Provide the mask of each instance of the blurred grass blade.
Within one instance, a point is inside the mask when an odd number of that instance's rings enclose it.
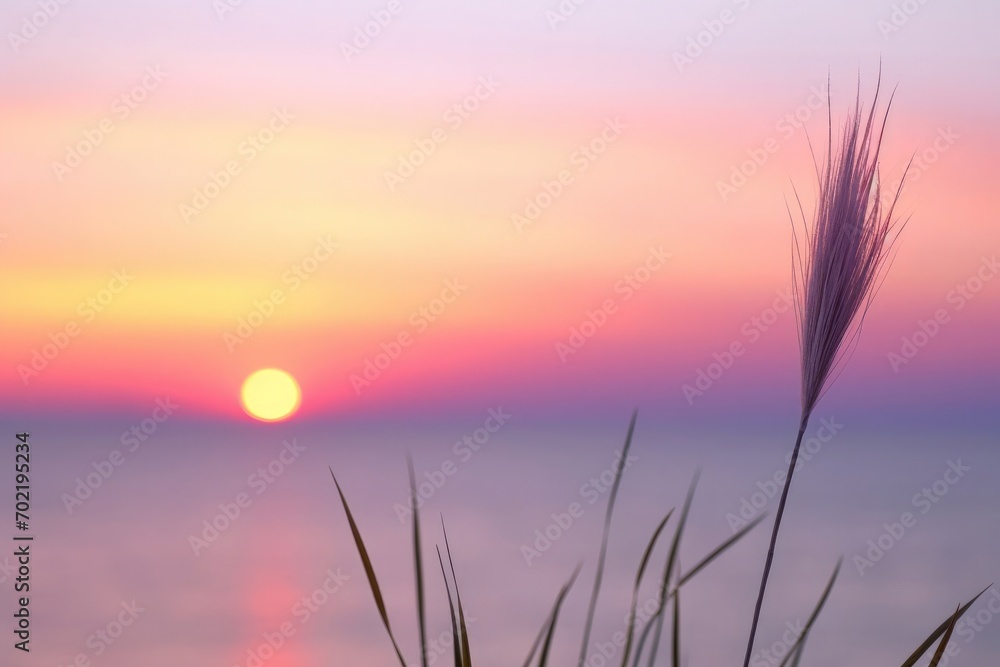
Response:
[[[920,658],[948,628],[951,622],[951,617],[949,617],[934,631],[902,665],[901,667],[912,667]],[[974,604],[976,600],[992,586],[991,584],[973,598],[966,604],[959,608],[958,617],[960,617]]]
[[[685,500],[671,547],[669,555],[664,571],[659,594],[659,606],[655,616],[650,620],[650,624],[657,623],[647,667],[654,667],[660,639],[662,634],[664,618],[664,608],[668,599],[669,583],[676,565],[681,540],[700,474],[697,470],[694,475]]]
[[[629,613],[621,667],[626,667],[634,634],[639,592],[642,580],[652,552],[659,537],[674,511],[672,508],[661,521],[655,530],[642,556],[635,580],[632,601]]]
[[[616,472],[609,496],[606,511],[601,545],[598,558],[593,588],[583,632],[581,647],[578,663],[579,667],[585,666],[589,641],[602,581],[605,564],[613,511],[622,475],[626,466],[627,457],[631,444],[637,417],[637,410],[633,410],[627,432],[624,445],[621,453],[620,464]]]
[[[391,628],[383,597],[371,562],[360,533],[346,500],[332,469],[329,469],[334,481],[349,523],[350,528],[366,574],[378,611],[392,643],[394,649],[402,667],[408,667],[407,663],[402,654]]]
[[[559,613],[563,602],[579,573],[582,566],[582,563],[575,568],[570,578],[560,591],[558,595],[549,620],[547,635],[540,654],[539,667],[546,667],[548,663],[548,657],[554,635]]]
[[[674,589],[673,602],[673,616],[672,639],[672,667],[680,667],[680,613],[679,590],[679,585]],[[680,565],[678,561],[677,569],[680,570]]]
[[[677,584],[677,588],[679,588],[697,574],[701,570],[743,537],[747,533],[759,524],[767,515],[762,515],[740,530],[724,542],[701,561],[691,570],[680,578]]]
[[[442,515],[442,526],[449,563],[450,568],[455,587],[455,591],[459,614],[459,621],[461,636],[461,643],[462,663],[463,667],[471,667],[472,663],[471,658],[471,653],[466,620],[453,560],[444,520]]]
[[[806,639],[806,635],[805,632],[802,636],[802,641],[798,643],[797,647],[793,649],[792,655],[794,655],[793,661],[790,667],[799,667]]]
[[[825,604],[831,592],[839,573],[842,563],[842,557],[838,562],[817,604],[803,628],[803,630],[778,667],[784,667],[794,655],[800,654],[802,645]]]
[[[661,612],[657,610],[650,618],[645,625],[637,643],[635,656],[632,663],[632,667],[638,667],[639,662],[642,655],[645,644],[650,632],[655,625]]]
[[[460,647],[459,633],[455,607],[444,564],[440,548],[436,547],[437,554],[442,575],[445,585],[448,598],[452,635],[453,640],[452,644],[454,651],[454,667],[466,667],[464,663]]]
[[[419,516],[414,468],[411,456],[407,453],[406,457],[409,476],[411,503],[413,512],[412,517],[414,562],[420,650],[420,659],[422,667],[427,667],[426,615],[424,589],[423,571]]]
[[[957,607],[954,615],[928,667],[937,667],[942,657],[960,616],[960,606]]]
[[[546,619],[535,640],[530,650],[528,655],[523,664],[523,667],[529,667],[545,636],[551,621],[551,613]]]
[[[724,542],[679,579],[674,590],[667,595],[668,599],[674,595],[680,587],[688,582],[703,569],[760,523],[766,517],[762,515],[746,526]],[[631,648],[635,627],[635,605],[638,598],[634,598],[633,607],[626,635],[626,642],[621,667],[626,667],[631,653]],[[645,562],[649,555],[656,537],[663,528],[662,523],[647,549],[640,571],[645,567]],[[647,626],[644,630],[638,649],[640,653],[651,626]],[[651,623],[659,614],[655,614],[650,620]],[[638,654],[634,663],[638,665]],[[638,587],[634,594],[638,595]],[[639,582],[637,577],[637,587]]]

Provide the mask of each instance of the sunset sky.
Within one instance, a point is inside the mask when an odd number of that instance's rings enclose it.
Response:
[[[45,665],[68,665],[92,633],[134,597],[149,602],[148,619],[97,663],[107,667],[246,664],[246,651],[333,568],[353,577],[321,616],[266,667],[392,664],[327,468],[336,467],[371,542],[412,656],[413,623],[406,535],[392,508],[406,488],[404,452],[413,452],[421,477],[455,456],[451,446],[498,408],[516,416],[427,507],[432,522],[447,509],[471,604],[482,613],[481,654],[515,665],[560,583],[600,537],[597,511],[539,567],[526,567],[518,549],[618,447],[631,408],[640,408],[637,465],[610,581],[625,591],[652,524],[680,499],[695,467],[706,465],[706,493],[682,556],[688,565],[731,534],[725,516],[781,466],[799,410],[799,360],[791,293],[792,219],[811,221],[818,182],[813,160],[825,156],[829,105],[835,136],[859,96],[867,113],[881,77],[877,114],[892,101],[882,149],[880,183],[888,192],[906,178],[897,213],[908,222],[852,357],[815,416],[849,425],[794,490],[783,584],[776,585],[761,637],[811,606],[838,554],[855,555],[956,457],[973,463],[969,478],[892,553],[898,566],[845,574],[809,667],[834,667],[848,634],[860,665],[903,658],[961,598],[995,580],[1000,293],[996,169],[1000,146],[996,2],[725,0],[379,0],[330,3],[316,0],[8,0],[0,11],[0,284],[0,420],[9,434],[29,429],[38,442],[39,654]],[[738,658],[766,543],[756,534],[691,603],[693,664],[727,664]],[[307,451],[219,544],[192,555],[189,541],[296,437]],[[288,422],[256,423],[241,409],[240,386],[253,371],[286,370],[302,388],[299,412]],[[80,486],[135,429],[145,433],[123,467],[76,507]],[[1000,651],[996,624],[967,654],[972,662]],[[600,618],[600,633],[618,628],[617,611]],[[13,595],[0,558],[3,609]]]
[[[170,395],[190,417],[239,420],[238,383],[255,368],[277,365],[298,376],[303,388],[303,415],[322,418],[412,410],[446,412],[499,395],[544,412],[646,403],[683,414],[688,406],[681,388],[734,341],[747,341],[741,329],[790,286],[790,226],[784,202],[799,191],[809,212],[816,187],[806,132],[822,146],[826,130],[825,88],[830,73],[835,123],[851,108],[859,75],[863,100],[871,100],[881,59],[884,101],[896,86],[882,162],[884,184],[896,185],[911,154],[917,156],[900,210],[912,219],[844,387],[867,393],[862,403],[977,405],[998,364],[994,335],[1000,291],[989,281],[973,299],[948,296],[992,259],[1000,233],[989,213],[999,102],[991,72],[998,59],[987,30],[998,10],[987,2],[965,3],[961,12],[928,6],[890,33],[892,4],[855,2],[808,10],[786,3],[588,3],[566,18],[538,2],[405,2],[365,48],[356,33],[381,5],[247,2],[237,7],[201,0],[161,6],[124,2],[68,3],[30,39],[13,40],[2,71],[3,201],[0,308],[6,321],[0,387],[7,412],[120,411]],[[797,392],[793,318],[786,313],[718,384],[717,410],[754,400],[772,404]],[[936,338],[895,373],[888,356],[942,307],[953,317]],[[564,363],[556,348],[609,297],[621,308]],[[409,331],[412,342],[369,386],[352,382],[391,340]],[[629,299],[614,285],[646,262],[651,247],[670,256]],[[36,4],[16,1],[3,10],[4,25],[19,35]],[[467,287],[432,320],[414,314],[432,305],[450,280]],[[528,204],[562,173],[569,179],[553,202],[527,219]],[[73,323],[80,327],[52,360],[39,354]],[[690,43],[728,8],[724,33]],[[248,338],[231,343],[242,318],[256,322]],[[269,316],[266,302],[276,289],[285,297]],[[415,151],[419,164],[410,176],[400,165]]]

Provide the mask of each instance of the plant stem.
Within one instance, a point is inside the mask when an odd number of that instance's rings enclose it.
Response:
[[[807,426],[809,415],[807,414],[802,417],[797,437],[790,461],[783,490],[780,498],[773,528],[768,552],[756,604],[744,663],[744,667],[749,667],[766,587],[773,560],[776,542],[781,521],[784,511],[793,474],[796,465],[803,436]]]

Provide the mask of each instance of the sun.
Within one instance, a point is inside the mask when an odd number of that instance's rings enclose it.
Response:
[[[301,399],[299,387],[294,378],[286,372],[276,368],[267,368],[253,372],[244,382],[241,389],[241,400],[243,408],[250,416],[261,421],[271,422],[285,420],[297,411]]]

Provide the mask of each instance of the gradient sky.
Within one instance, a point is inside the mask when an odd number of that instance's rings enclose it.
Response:
[[[839,665],[846,636],[860,664],[887,664],[919,641],[959,599],[996,579],[996,450],[1000,308],[995,168],[1000,147],[996,2],[727,0],[707,1],[410,0],[341,2],[254,0],[9,0],[0,11],[0,283],[0,419],[9,434],[27,428],[37,440],[38,647],[44,665],[68,664],[90,635],[132,597],[149,601],[149,615],[100,663],[106,667],[245,664],[244,653],[333,567],[355,577],[318,623],[266,667],[391,664],[326,467],[340,471],[391,591],[394,618],[410,619],[405,536],[391,505],[405,485],[403,451],[413,451],[420,476],[450,457],[452,444],[499,405],[518,417],[427,508],[449,514],[472,608],[482,612],[481,654],[514,665],[564,577],[600,534],[596,511],[539,568],[526,568],[517,547],[570,501],[619,440],[630,409],[640,406],[640,456],[608,580],[620,596],[653,523],[678,500],[695,467],[706,465],[706,491],[681,556],[688,565],[731,534],[724,515],[781,466],[798,410],[798,351],[789,300],[791,245],[788,205],[799,195],[809,219],[817,190],[809,138],[821,155],[827,130],[827,83],[836,128],[860,97],[869,106],[881,67],[880,113],[894,94],[880,162],[882,185],[895,188],[913,159],[898,211],[909,223],[849,366],[816,412],[849,425],[797,489],[779,564],[788,578],[771,594],[761,636],[770,638],[811,604],[837,554],[856,555],[956,456],[975,466],[964,483],[867,579],[847,572],[816,642],[815,667]],[[689,600],[693,664],[729,664],[737,656],[765,545],[758,533]],[[309,451],[209,553],[192,556],[188,539],[296,436]],[[263,367],[281,367],[296,376],[304,392],[299,418],[267,426],[249,420],[238,404],[242,379]],[[78,512],[64,500],[159,402],[179,407]],[[973,665],[1000,650],[995,631],[965,652]],[[621,625],[610,611],[598,620],[602,638]],[[401,619],[409,654],[415,628]],[[580,621],[579,590],[567,621]]]
[[[303,414],[315,416],[447,410],[500,394],[546,409],[584,409],[620,398],[686,411],[682,388],[788,287],[790,230],[784,201],[798,188],[809,209],[815,189],[805,130],[822,139],[827,121],[821,95],[830,72],[835,123],[850,109],[860,73],[862,97],[870,101],[881,59],[885,94],[898,85],[885,143],[882,178],[894,186],[911,154],[925,156],[900,209],[912,219],[893,267],[845,385],[864,391],[875,381],[896,399],[866,397],[864,401],[939,402],[939,393],[904,394],[915,386],[946,387],[948,403],[980,405],[998,362],[994,336],[1000,290],[990,282],[959,312],[947,296],[995,252],[1000,232],[991,216],[992,162],[998,148],[995,46],[988,32],[1000,10],[987,1],[924,7],[895,32],[882,34],[892,3],[849,2],[808,10],[792,3],[589,3],[551,27],[550,4],[529,2],[405,2],[387,27],[348,61],[341,49],[382,5],[248,2],[219,17],[208,0],[171,3],[68,3],[31,38],[11,44],[2,57],[3,221],[0,310],[6,319],[0,390],[8,410],[117,410],[171,395],[191,417],[240,418],[235,389],[249,372],[264,365],[287,368],[303,383]],[[754,344],[720,383],[719,406],[790,399],[796,391],[793,317],[785,316]],[[954,316],[936,338],[896,374],[886,357],[941,307]],[[609,297],[622,307],[579,352],[562,362],[555,346]],[[370,385],[357,392],[350,379],[402,332],[414,333],[413,343]],[[511,218],[564,169],[573,180],[537,220],[519,230]],[[231,347],[223,338],[277,288],[287,297],[245,342]],[[437,128],[444,139],[414,174],[391,190],[384,177]],[[615,283],[645,262],[651,246],[671,257],[627,303]],[[239,172],[205,210],[185,221],[181,209],[234,159]],[[416,332],[410,316],[438,296],[450,278],[468,286],[427,328]],[[727,7],[729,24],[693,61],[678,68],[674,57]],[[37,376],[18,371],[73,321],[79,332]],[[330,238],[339,248],[295,289],[286,273],[316,250],[317,238]],[[723,198],[718,186],[767,143],[773,151],[745,184]],[[80,304],[101,294],[118,270],[135,278],[98,313]],[[21,33],[36,3],[14,1],[3,8],[2,25]],[[592,161],[578,152],[616,118],[621,126],[604,153]],[[267,127],[277,108],[293,116],[261,150],[243,142]],[[53,166],[89,136],[103,138],[74,169]],[[478,88],[483,99],[467,117],[445,114]],[[774,370],[761,394],[761,368]]]

